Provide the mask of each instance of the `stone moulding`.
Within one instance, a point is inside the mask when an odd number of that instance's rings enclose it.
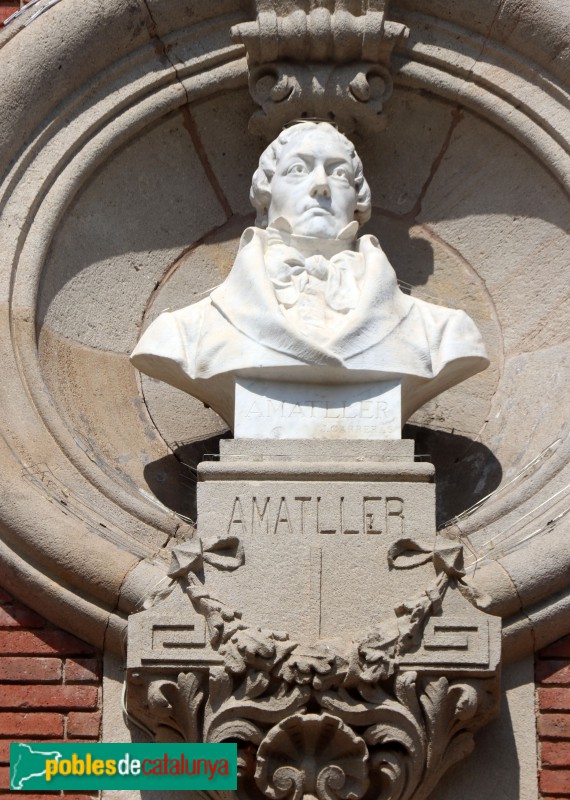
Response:
[[[389,3],[384,0],[356,0],[348,3],[335,0],[313,0],[303,8],[299,2],[288,2],[277,4],[263,0],[257,0],[257,17],[255,21],[238,24],[232,28],[233,39],[246,45],[249,61],[254,64],[282,60],[346,63],[359,60],[383,63],[388,63],[395,41],[405,33],[405,26],[387,19]]]
[[[500,621],[475,609],[460,595],[468,589],[463,585],[462,547],[445,542],[434,552],[430,543],[404,538],[390,546],[388,568],[410,570],[432,561],[435,575],[426,589],[394,609],[394,615],[378,620],[362,638],[351,642],[319,642],[309,645],[293,641],[286,632],[265,630],[245,622],[239,613],[208,593],[203,577],[204,562],[223,570],[238,570],[244,561],[243,545],[234,535],[187,542],[174,550],[170,572],[171,586],[149,600],[150,609],[132,616],[129,622],[128,708],[159,741],[238,741],[239,797],[344,799],[419,800],[427,798],[445,771],[473,749],[473,733],[495,715],[498,709]],[[471,639],[467,659],[451,640],[462,630],[483,634]],[[440,655],[444,658],[439,667],[430,621],[448,638]]]
[[[372,133],[383,129],[385,122],[383,107],[392,93],[393,83],[390,67],[392,50],[398,41],[405,39],[409,32],[405,25],[387,19],[388,1],[342,3],[331,0],[324,3],[313,0],[306,11],[293,2],[280,4],[279,11],[266,0],[257,0],[257,20],[232,27],[232,39],[245,45],[248,56],[250,94],[261,108],[250,120],[250,132],[273,138],[286,123],[296,118],[313,117],[332,120],[347,134],[357,129],[364,133]]]

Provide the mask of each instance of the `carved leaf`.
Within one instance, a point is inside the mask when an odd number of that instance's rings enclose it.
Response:
[[[172,699],[167,696],[176,692],[177,686],[175,682],[160,679],[151,682],[148,687],[147,694],[149,708],[154,714],[160,718],[168,718],[171,714],[173,706]]]
[[[210,642],[213,647],[217,647],[233,636],[238,630],[248,627],[240,621],[241,614],[218,600],[209,596],[205,589],[195,579],[188,584],[186,591],[196,610],[206,618]]]
[[[220,741],[218,730],[224,728],[228,722],[233,722],[252,721],[261,725],[274,725],[280,721],[304,706],[309,696],[308,687],[294,686],[278,697],[274,695],[257,697],[251,700],[247,698],[239,699],[232,696],[215,709],[207,701],[206,706],[204,728],[204,741]]]
[[[247,672],[245,679],[235,692],[236,698],[245,697],[253,699],[263,694],[263,693],[269,685],[270,677],[268,673],[264,671],[255,671],[251,670]]]
[[[396,679],[394,685],[395,694],[398,701],[411,713],[418,724],[422,724],[422,714],[416,687],[417,677],[417,673],[413,671],[400,673]]]
[[[238,630],[224,648],[225,665],[229,673],[240,674],[250,667],[257,670],[269,671],[295,648],[295,643],[285,643],[274,640],[272,631],[267,631],[252,627]]]
[[[177,707],[180,706],[179,712],[176,717],[184,720],[185,741],[190,742],[199,742],[201,733],[199,728],[200,710],[205,697],[204,686],[205,680],[203,674],[197,674],[193,672],[179,674],[177,683],[179,688],[178,696],[176,702]]]
[[[210,669],[209,680],[208,707],[214,712],[221,708],[224,703],[231,697],[233,689],[233,682],[228,674],[223,667],[215,667]]]
[[[161,736],[157,741],[199,741],[199,735],[197,724],[199,717],[199,709],[204,697],[202,689],[203,678],[190,673],[181,673],[176,681],[159,679],[150,681],[147,687],[147,708],[155,727],[155,737]]]
[[[455,724],[471,719],[475,715],[479,702],[478,691],[474,687],[467,684],[452,684],[449,689],[448,694],[449,701],[452,707],[455,719]]]
[[[398,617],[399,641],[399,652],[404,653],[414,646],[419,644],[425,621],[429,613],[432,609],[432,602],[426,593],[415,598],[413,601],[404,603],[395,609],[396,616]]]
[[[332,675],[336,662],[336,655],[327,645],[316,645],[311,647],[303,647],[297,646],[295,649],[281,665],[277,674],[288,683],[296,683],[302,685],[310,684],[319,689],[323,687],[323,677]]]
[[[360,644],[357,651],[359,658],[357,668],[359,672],[359,679],[368,683],[374,683],[389,678],[394,672],[396,664],[396,656],[398,647],[399,635],[398,626],[394,620],[377,625]],[[354,675],[354,663],[351,668]]]
[[[422,792],[419,799],[426,797],[448,768],[471,752],[474,745],[472,733],[469,723],[474,720],[484,695],[484,689],[477,683],[472,685],[460,682],[450,685],[445,676],[438,679],[428,681],[420,698],[420,702],[425,711],[426,729],[429,745],[425,777],[422,783]]]

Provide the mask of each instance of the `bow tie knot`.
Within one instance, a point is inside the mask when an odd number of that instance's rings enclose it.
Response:
[[[330,267],[330,263],[323,255],[316,255],[306,258],[304,265],[305,269],[308,274],[320,280],[326,280],[328,276]]]
[[[295,305],[306,288],[310,277],[326,282],[325,293],[325,301],[331,309],[344,313],[354,308],[358,300],[359,292],[356,278],[363,268],[363,260],[359,254],[349,250],[336,254],[329,260],[319,254],[306,257],[293,247],[279,242],[269,246],[265,257],[267,274],[273,285],[278,301],[287,308]]]

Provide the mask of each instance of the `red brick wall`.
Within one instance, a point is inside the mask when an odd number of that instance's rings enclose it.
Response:
[[[537,654],[535,669],[538,713],[537,724],[540,752],[539,784],[542,797],[551,800],[570,797],[570,635],[543,650]]]
[[[0,24],[15,12],[19,10],[21,6],[26,5],[26,2],[19,2],[19,0],[14,0],[11,2],[7,2],[4,0],[0,0]]]
[[[0,800],[9,797],[9,742],[14,741],[95,741],[99,739],[101,720],[101,657],[91,646],[52,625],[0,589]],[[25,793],[21,796],[30,800],[54,797],[54,793],[35,795]],[[95,794],[74,795],[67,792],[66,797],[85,798],[99,796]]]

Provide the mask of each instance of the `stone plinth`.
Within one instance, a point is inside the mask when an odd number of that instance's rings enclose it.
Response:
[[[246,563],[233,574],[206,565],[206,580],[211,591],[241,611],[248,620],[265,627],[281,628],[308,642],[324,637],[352,636],[365,631],[373,618],[383,610],[391,609],[403,590],[401,577],[386,570],[387,549],[399,538],[434,536],[434,471],[431,464],[414,462],[412,441],[382,443],[295,441],[286,442],[234,440],[222,442],[220,461],[203,462],[199,467],[198,504],[198,528],[200,537],[235,535],[243,542]],[[425,581],[418,568],[416,579]]]

